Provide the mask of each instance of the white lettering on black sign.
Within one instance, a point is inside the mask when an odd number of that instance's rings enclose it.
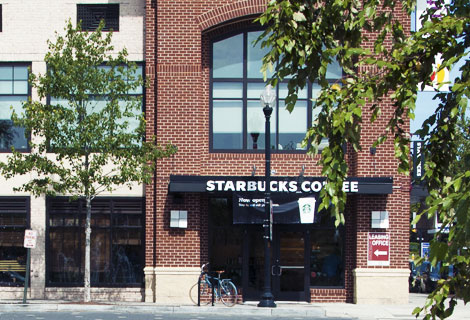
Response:
[[[206,191],[221,191],[244,192],[265,192],[265,188],[266,184],[265,181],[248,181],[238,180],[234,181],[230,180],[209,180],[206,184]],[[316,180],[310,181],[305,181],[299,184],[297,181],[274,180],[270,182],[270,190],[274,192],[289,192],[293,193],[301,191],[307,193],[313,192],[315,193],[320,192],[326,183],[326,181],[320,181]],[[354,193],[359,191],[359,186],[358,181],[344,181],[342,188],[344,192],[350,192]]]

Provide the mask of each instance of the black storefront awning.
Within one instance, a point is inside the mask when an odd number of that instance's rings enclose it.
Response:
[[[169,192],[186,192],[233,193],[233,224],[262,224],[265,218],[265,181],[263,176],[186,176],[170,175]],[[273,223],[280,224],[314,223],[316,220],[319,201],[319,193],[326,182],[323,177],[271,177],[270,187],[273,219]],[[393,190],[393,177],[363,178],[350,177],[343,182],[343,190],[350,194],[391,194]],[[300,203],[305,202],[310,211],[310,222],[305,222],[304,215],[300,214],[300,208],[305,206]]]
[[[182,175],[170,175],[169,192],[265,192],[265,184],[263,176],[204,176]],[[324,184],[326,179],[323,177],[271,177],[271,193],[302,193],[306,194],[319,192]],[[343,190],[351,194],[393,194],[393,177],[348,177],[343,184]]]

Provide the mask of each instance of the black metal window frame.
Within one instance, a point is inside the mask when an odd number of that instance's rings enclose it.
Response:
[[[5,66],[12,66],[13,68],[18,67],[26,67],[28,71],[28,79],[30,75],[31,71],[31,63],[27,62],[0,62],[0,67]],[[9,96],[16,97],[26,96],[28,100],[30,97],[31,99],[31,86],[29,82],[29,80],[26,80],[27,82],[27,94],[17,94],[14,92],[11,94],[4,94],[0,93],[0,98],[3,97]],[[27,143],[27,147],[25,148],[15,148],[16,151],[24,152],[28,152],[30,151],[30,147],[29,142],[31,138],[30,136],[26,136]],[[0,146],[0,153],[11,153],[10,145],[10,147],[8,148],[1,148]],[[14,71],[13,74],[11,81],[13,87],[13,83],[15,80],[14,75]]]
[[[2,13],[3,15],[2,10],[2,4],[0,4],[0,32],[4,31],[2,29],[3,18]]]
[[[209,149],[211,153],[264,153],[264,149],[249,149],[247,144],[248,128],[247,119],[248,101],[254,101],[254,99],[247,97],[247,91],[248,83],[265,83],[262,79],[252,78],[248,78],[247,74],[248,64],[247,60],[248,56],[248,32],[263,31],[258,27],[254,27],[238,31],[225,34],[223,36],[215,37],[210,40],[210,74],[209,97],[210,101],[209,124]],[[243,115],[242,113],[243,123],[242,133],[243,145],[241,149],[226,149],[214,148],[213,135],[213,102],[219,100],[242,100],[243,106]],[[213,73],[213,43],[235,36],[243,33],[243,76],[240,78],[214,78]],[[275,129],[275,139],[270,143],[276,147],[271,150],[274,153],[306,153],[307,149],[296,150],[288,149],[280,149],[279,136],[279,116],[280,102],[285,98],[279,98],[280,85],[287,85],[289,80],[287,79],[278,84],[274,90],[276,94],[276,102],[273,108],[273,116],[271,116],[271,130]],[[243,98],[213,98],[213,89],[214,83],[228,83],[230,82],[243,83]],[[304,89],[307,93],[307,98],[298,98],[298,100],[306,101],[307,106],[306,129],[312,126],[312,108],[314,104],[312,100],[312,91],[315,83],[308,82]],[[338,83],[338,78],[327,79],[330,84]],[[273,118],[277,121],[273,124]],[[264,121],[263,123],[263,135],[264,133]],[[262,109],[260,104],[260,110]]]
[[[101,20],[105,20],[105,24],[102,31],[108,31],[119,32],[119,25],[120,5],[117,3],[109,3],[107,4],[77,4],[77,25],[81,20],[81,27],[83,31],[95,31],[98,27]]]
[[[140,241],[142,249],[138,254],[141,267],[141,282],[127,283],[121,283],[91,282],[91,287],[144,287],[143,269],[145,265],[145,199],[142,197],[97,197],[92,201],[92,237],[94,232],[102,230],[109,231],[108,238],[110,245],[112,245],[113,235],[126,230],[141,230],[141,236]],[[83,286],[83,278],[75,282],[53,282],[50,275],[52,266],[51,240],[50,235],[51,231],[63,230],[62,237],[68,231],[75,232],[78,237],[78,243],[84,242],[85,232],[86,207],[83,199],[73,201],[68,197],[59,196],[61,197],[47,197],[46,204],[46,287],[70,287]],[[119,206],[119,202],[131,202],[140,207],[141,213],[141,226],[126,225],[128,226],[116,225],[117,220],[122,211],[122,207]],[[104,209],[109,211],[109,226],[99,226],[93,223],[93,219],[97,216],[102,216],[107,214],[99,211]],[[63,215],[68,213],[71,219],[66,220],[64,217],[63,225],[51,226],[51,220],[54,215]],[[84,252],[79,248],[75,248],[78,252],[79,261],[77,262],[82,275],[84,268]],[[110,250],[109,261],[112,261],[113,250]],[[104,205],[108,202],[109,206]],[[61,204],[64,207],[60,208]],[[71,225],[70,221],[73,221]]]
[[[0,196],[0,216],[8,215],[12,221],[12,223],[6,224],[0,224],[0,233],[9,232],[7,231],[16,232],[21,232],[24,238],[24,235],[25,230],[30,228],[30,212],[31,208],[30,203],[30,197],[18,196],[13,197],[11,196]],[[25,282],[18,281],[14,281],[12,276],[12,281],[7,283],[5,282],[0,282],[0,286],[23,286]],[[25,223],[23,224],[14,224],[15,217],[16,218],[24,219]],[[0,257],[0,260],[8,259],[9,257],[4,256],[2,252],[2,257]],[[20,247],[24,249],[24,258],[26,258],[26,250],[24,247]],[[6,218],[2,217],[1,221]],[[25,265],[27,260],[24,260]],[[19,254],[16,249],[15,252]]]

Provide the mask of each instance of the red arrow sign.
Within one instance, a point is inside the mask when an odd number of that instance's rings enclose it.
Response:
[[[368,232],[368,266],[390,266],[390,233],[382,232]]]

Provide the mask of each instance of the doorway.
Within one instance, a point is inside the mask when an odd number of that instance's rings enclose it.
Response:
[[[307,230],[301,230],[293,231],[291,226],[289,229],[284,226],[277,226],[273,241],[272,270],[272,284],[273,294],[276,300],[283,301],[310,301],[309,286],[309,264],[306,245],[309,242],[307,238],[309,234]]]
[[[273,240],[271,244],[271,289],[275,300],[280,301],[310,301],[309,282],[310,269],[307,245],[309,242],[309,231],[300,226],[286,225],[273,225]],[[264,281],[264,249],[263,230],[261,226],[249,226],[244,231],[243,258],[243,296],[244,300],[259,300],[263,291]]]

